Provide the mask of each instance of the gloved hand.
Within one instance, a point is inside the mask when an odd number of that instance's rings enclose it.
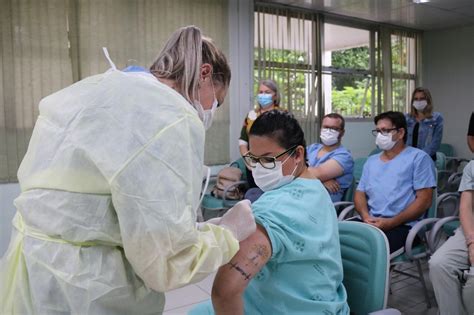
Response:
[[[227,229],[231,231],[234,236],[237,240],[241,241],[245,239],[253,233],[256,229],[256,225],[254,217],[251,208],[251,204],[249,200],[246,199],[239,202],[233,207],[226,212],[222,217],[219,223],[220,226]]]

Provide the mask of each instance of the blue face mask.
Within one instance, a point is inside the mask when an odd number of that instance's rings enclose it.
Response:
[[[265,108],[273,104],[273,98],[271,94],[268,94],[262,93],[257,95],[257,100],[259,104],[262,108]]]

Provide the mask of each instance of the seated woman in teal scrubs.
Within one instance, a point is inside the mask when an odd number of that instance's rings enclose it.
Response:
[[[202,304],[190,314],[305,314],[349,314],[349,308],[346,301],[346,292],[342,282],[343,274],[336,213],[329,195],[321,182],[313,177],[307,168],[304,134],[297,121],[289,113],[273,110],[259,116],[251,128],[249,137],[250,151],[244,157],[248,165],[253,168],[253,175],[256,183],[265,193],[251,205],[257,224],[257,231],[248,238],[240,243],[240,250],[227,265],[222,266],[216,275],[212,291],[212,303]]]

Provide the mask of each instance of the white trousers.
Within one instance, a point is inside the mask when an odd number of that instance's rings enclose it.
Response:
[[[470,265],[468,257],[468,253],[462,228],[458,228],[453,236],[448,239],[434,254],[429,261],[430,275],[439,309],[441,315],[465,314],[474,315],[474,274],[469,274],[465,271],[470,269]]]

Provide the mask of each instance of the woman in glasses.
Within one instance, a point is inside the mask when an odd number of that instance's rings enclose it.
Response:
[[[424,151],[436,162],[436,152],[439,151],[443,132],[443,116],[438,112],[433,112],[433,106],[431,94],[429,90],[422,87],[418,87],[413,91],[411,105],[411,112],[405,115],[408,129],[407,145],[418,148]]]
[[[336,214],[332,202],[323,185],[311,175],[306,164],[306,145],[303,132],[297,121],[288,113],[275,110],[262,114],[254,123],[249,134],[250,151],[244,157],[252,170],[257,185],[265,192],[252,206],[258,229],[246,240],[240,243],[240,250],[227,265],[222,266],[217,273],[212,291],[212,305],[217,314],[237,313],[242,314],[348,314],[349,310],[346,301],[346,293],[342,283],[343,275]],[[196,309],[195,314],[204,314],[203,309]],[[200,306],[211,308],[209,304]]]

